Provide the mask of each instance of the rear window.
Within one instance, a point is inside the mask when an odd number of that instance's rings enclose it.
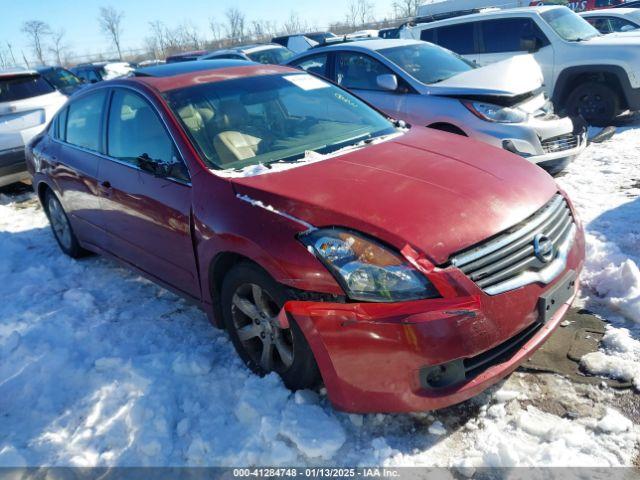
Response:
[[[0,102],[5,102],[21,100],[51,93],[55,91],[54,87],[45,80],[39,75],[18,76],[6,78],[0,78]]]
[[[441,27],[437,29],[437,43],[442,46],[457,53],[462,55],[475,53],[474,28],[474,23],[468,23]]]

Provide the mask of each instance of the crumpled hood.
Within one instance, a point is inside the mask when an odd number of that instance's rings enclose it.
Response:
[[[232,179],[236,192],[317,227],[341,226],[367,233],[401,249],[408,244],[422,251],[437,264],[443,264],[451,254],[480,242],[522,221],[544,205],[558,189],[553,179],[541,169],[515,155],[476,141],[446,133],[415,127],[408,133],[397,138],[336,157],[283,171],[248,177]]]
[[[539,90],[543,82],[543,74],[538,64],[531,55],[519,55],[509,59],[461,73],[441,82],[426,87],[426,92],[434,95],[455,96],[519,96]]]

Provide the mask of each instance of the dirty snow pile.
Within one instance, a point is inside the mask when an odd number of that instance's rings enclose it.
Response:
[[[630,465],[637,454],[638,428],[615,406],[621,394],[607,388],[574,385],[558,376],[516,373],[499,386],[465,404],[436,412],[411,415],[349,415],[333,411],[323,392],[289,392],[275,375],[259,378],[249,372],[239,360],[225,334],[212,328],[203,314],[174,295],[107,260],[95,256],[77,262],[61,255],[35,199],[1,197],[0,202],[0,371],[0,466],[41,465],[107,466],[256,465],[311,465],[338,464],[348,466],[389,465],[454,466],[466,475],[481,466],[552,465],[559,466]],[[592,146],[559,182],[571,193],[588,227],[589,258],[581,300],[612,323],[603,350],[584,359],[585,366],[596,373],[637,380],[640,355],[638,287],[640,192],[637,185],[640,144],[638,130],[627,130],[608,143]]]
[[[567,174],[558,181],[568,192],[578,210],[587,230],[587,261],[583,277],[582,299],[588,308],[599,313],[611,323],[603,342],[605,351],[587,355],[582,361],[583,366],[592,373],[632,381],[640,389],[640,302],[640,177],[640,133],[637,128],[626,128],[605,144],[590,146],[585,156],[570,166]]]

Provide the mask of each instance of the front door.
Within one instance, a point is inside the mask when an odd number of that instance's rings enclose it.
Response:
[[[357,52],[340,52],[335,55],[335,83],[351,91],[387,114],[394,118],[403,118],[404,103],[406,95],[397,91],[392,91],[381,88],[378,84],[378,76],[383,75],[389,75],[394,73],[379,61],[366,54]],[[402,80],[398,77],[398,82]]]
[[[474,56],[474,60],[482,66],[511,58],[517,55],[524,55],[528,53],[526,42],[536,41],[537,46],[531,53],[542,70],[545,85],[552,85],[554,81],[554,49],[543,32],[539,28],[532,19],[519,17],[484,21],[479,23],[480,30],[479,35],[479,53]],[[552,92],[547,91],[548,96]]]
[[[191,209],[192,191],[187,170],[168,131],[151,103],[141,95],[129,89],[113,89],[107,124],[106,157],[100,169],[101,198],[108,251],[178,290],[195,298],[200,298],[200,289],[191,234]],[[170,174],[159,174],[166,164],[174,165]]]

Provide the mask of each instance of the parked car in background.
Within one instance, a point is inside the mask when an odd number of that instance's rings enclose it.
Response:
[[[292,51],[278,44],[253,44],[249,45],[236,46],[231,48],[214,51],[202,56],[197,59],[199,60],[230,59],[253,61],[264,64],[283,64],[295,55]]]
[[[395,39],[399,38],[400,32],[400,28],[398,27],[394,27],[392,28],[385,28],[378,31],[378,35],[380,38],[389,39]]]
[[[375,38],[379,38],[379,30],[370,29],[368,30],[361,30],[350,33],[345,35],[345,39],[353,39],[355,40],[360,39]]]
[[[55,88],[62,93],[68,96],[87,85],[83,80],[65,68],[54,66],[42,66],[35,69],[46,80]]]
[[[159,66],[154,76],[128,78],[91,86],[75,95],[28,152],[32,180],[62,251],[77,258],[86,249],[113,257],[200,305],[218,325],[225,327],[242,360],[257,374],[278,373],[290,389],[311,388],[322,380],[335,407],[354,412],[425,411],[464,401],[499,381],[523,363],[555,331],[574,298],[584,260],[584,234],[570,202],[549,175],[509,152],[469,139],[419,127],[403,128],[339,87],[289,67],[250,65],[238,68],[217,68],[204,77],[200,72],[162,74]]]
[[[471,137],[513,152],[554,173],[559,172],[586,147],[586,130],[583,123],[556,116],[541,91],[543,74],[531,56],[519,57],[482,68],[441,47],[417,40],[382,40],[378,39],[339,44],[313,49],[294,57],[289,64],[314,74],[329,78],[392,116],[416,125],[426,126]]]
[[[423,23],[402,29],[401,36],[435,43],[451,50],[480,65],[484,65],[530,52],[543,69],[545,91],[559,110],[572,116],[581,115],[592,125],[609,125],[624,110],[640,111],[640,38],[602,35],[580,16],[563,6],[547,6],[519,9],[497,10],[460,16],[439,21]]]
[[[155,59],[150,59],[148,60],[144,60],[140,62],[138,62],[137,67],[138,68],[142,68],[151,66],[155,66],[165,64],[166,62],[165,60]]]
[[[197,51],[192,51],[175,54],[167,57],[164,63],[178,63],[183,62],[194,61],[206,54],[209,52],[206,50],[195,50]]]
[[[640,9],[636,8],[617,8],[615,9],[597,10],[581,13],[581,16],[602,34],[607,34],[625,32],[631,32],[640,33]]]
[[[92,63],[82,64],[72,67],[69,69],[72,73],[80,78],[87,83],[95,83],[125,76],[132,72],[134,69],[128,62],[94,62]]]
[[[295,53],[299,53],[319,44],[323,43],[329,39],[336,38],[337,36],[330,32],[312,32],[310,33],[304,33],[280,36],[272,38],[272,43],[276,43],[279,44]]]
[[[32,70],[9,70],[0,72],[0,186],[5,186],[19,181],[29,177],[25,161],[25,145],[43,130],[56,112],[66,102],[67,97],[54,88],[41,74]]]
[[[607,8],[613,7],[624,4],[624,0],[427,0],[417,9],[417,16],[425,18],[430,17],[442,17],[456,12],[497,7],[505,9],[533,6],[560,5],[567,7],[576,12]]]

